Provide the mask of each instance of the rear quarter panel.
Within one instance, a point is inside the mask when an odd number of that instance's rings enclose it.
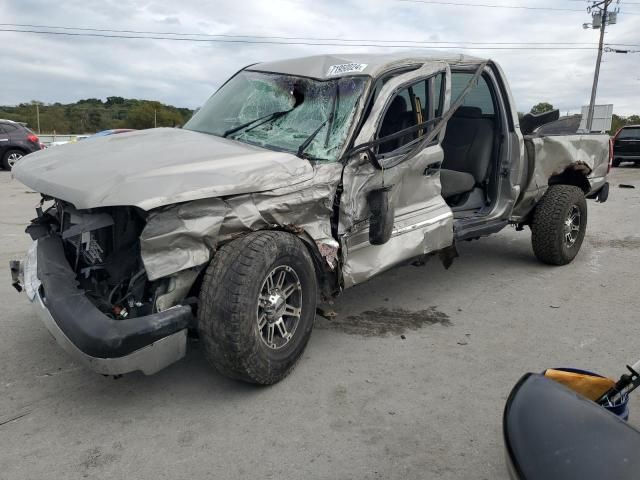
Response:
[[[576,134],[571,135],[525,136],[529,164],[533,167],[529,174],[524,188],[524,192],[513,211],[512,220],[519,221],[526,216],[545,193],[551,177],[561,174],[569,168],[582,172],[586,175],[591,187],[591,191],[597,190],[605,183],[609,162],[609,136],[605,134]]]

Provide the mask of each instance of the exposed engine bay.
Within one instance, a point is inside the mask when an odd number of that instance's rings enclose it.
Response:
[[[58,235],[62,238],[66,260],[77,276],[78,285],[92,303],[103,313],[110,318],[121,320],[143,316],[167,309],[176,303],[167,298],[167,294],[176,290],[176,278],[165,278],[150,283],[141,258],[139,237],[146,223],[146,212],[135,207],[109,207],[80,211],[66,202],[54,200],[52,205],[44,211],[38,208],[39,217],[26,229],[34,238],[44,233],[41,229],[46,228],[50,234]],[[182,287],[179,296],[184,297],[199,271],[185,271],[181,275],[191,281],[186,289]],[[175,298],[178,302],[184,298]]]

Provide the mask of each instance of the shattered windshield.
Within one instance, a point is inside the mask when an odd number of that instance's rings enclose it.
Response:
[[[315,160],[336,161],[347,136],[354,117],[356,105],[364,90],[366,79],[362,77],[341,78],[328,81],[322,81],[280,74],[244,71],[233,78],[211,97],[186,125],[185,129],[221,136],[263,147],[299,154]]]

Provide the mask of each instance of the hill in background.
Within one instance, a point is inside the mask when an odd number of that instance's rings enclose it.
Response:
[[[81,100],[75,103],[67,104],[56,103],[52,104],[44,104],[40,102],[23,103],[16,106],[0,106],[0,118],[8,119],[21,122],[26,122],[31,129],[37,130],[37,120],[36,105],[39,110],[40,122],[40,132],[44,134],[71,134],[94,133],[102,130],[118,128],[127,128],[140,129],[157,127],[172,127],[181,126],[192,116],[193,110],[166,105],[159,102],[134,99],[126,99],[122,97],[107,97],[106,101],[93,98]]]

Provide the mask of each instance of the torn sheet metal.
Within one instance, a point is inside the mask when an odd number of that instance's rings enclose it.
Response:
[[[526,142],[530,144],[529,152],[534,152],[535,169],[527,190],[540,189],[546,190],[550,177],[563,173],[569,167],[583,173],[589,178],[603,177],[607,174],[609,156],[607,135],[563,135],[555,136],[526,137]]]
[[[407,260],[451,246],[453,242],[453,214],[446,204],[436,205],[425,213],[425,220],[416,222],[416,218],[403,222],[396,222],[391,239],[383,245],[371,245],[368,241],[368,224],[357,233],[343,238],[343,248],[345,252],[346,261],[343,266],[343,272],[344,287],[348,288],[356,284],[361,283],[386,270]]]
[[[336,240],[327,238],[319,241],[316,241],[316,245],[320,254],[325,260],[330,269],[334,271],[338,264],[339,243]]]
[[[570,168],[580,172],[587,176],[592,188],[596,187],[605,182],[609,162],[608,135],[591,134],[581,135],[568,135],[527,136],[524,141],[529,158],[528,165],[533,167],[533,172],[528,172],[526,184],[522,186],[524,191],[513,210],[511,221],[521,221],[534,207],[547,190],[550,178],[563,172]]]
[[[152,212],[140,237],[142,258],[149,280],[155,280],[189,268],[196,267],[207,263],[220,242],[227,241],[240,234],[261,229],[294,227],[321,244],[336,246],[331,234],[330,220],[336,188],[341,174],[342,164],[333,163],[316,165],[312,179],[298,184],[265,192],[242,195],[222,199],[218,198],[199,200],[162,208]],[[329,249],[327,262],[334,263],[335,255]]]
[[[149,279],[154,280],[188,268],[198,266],[207,262],[210,257],[210,252],[216,248],[218,235],[221,226],[229,210],[229,206],[221,199],[214,198],[185,203],[160,209],[151,213],[140,237],[141,255]]]

